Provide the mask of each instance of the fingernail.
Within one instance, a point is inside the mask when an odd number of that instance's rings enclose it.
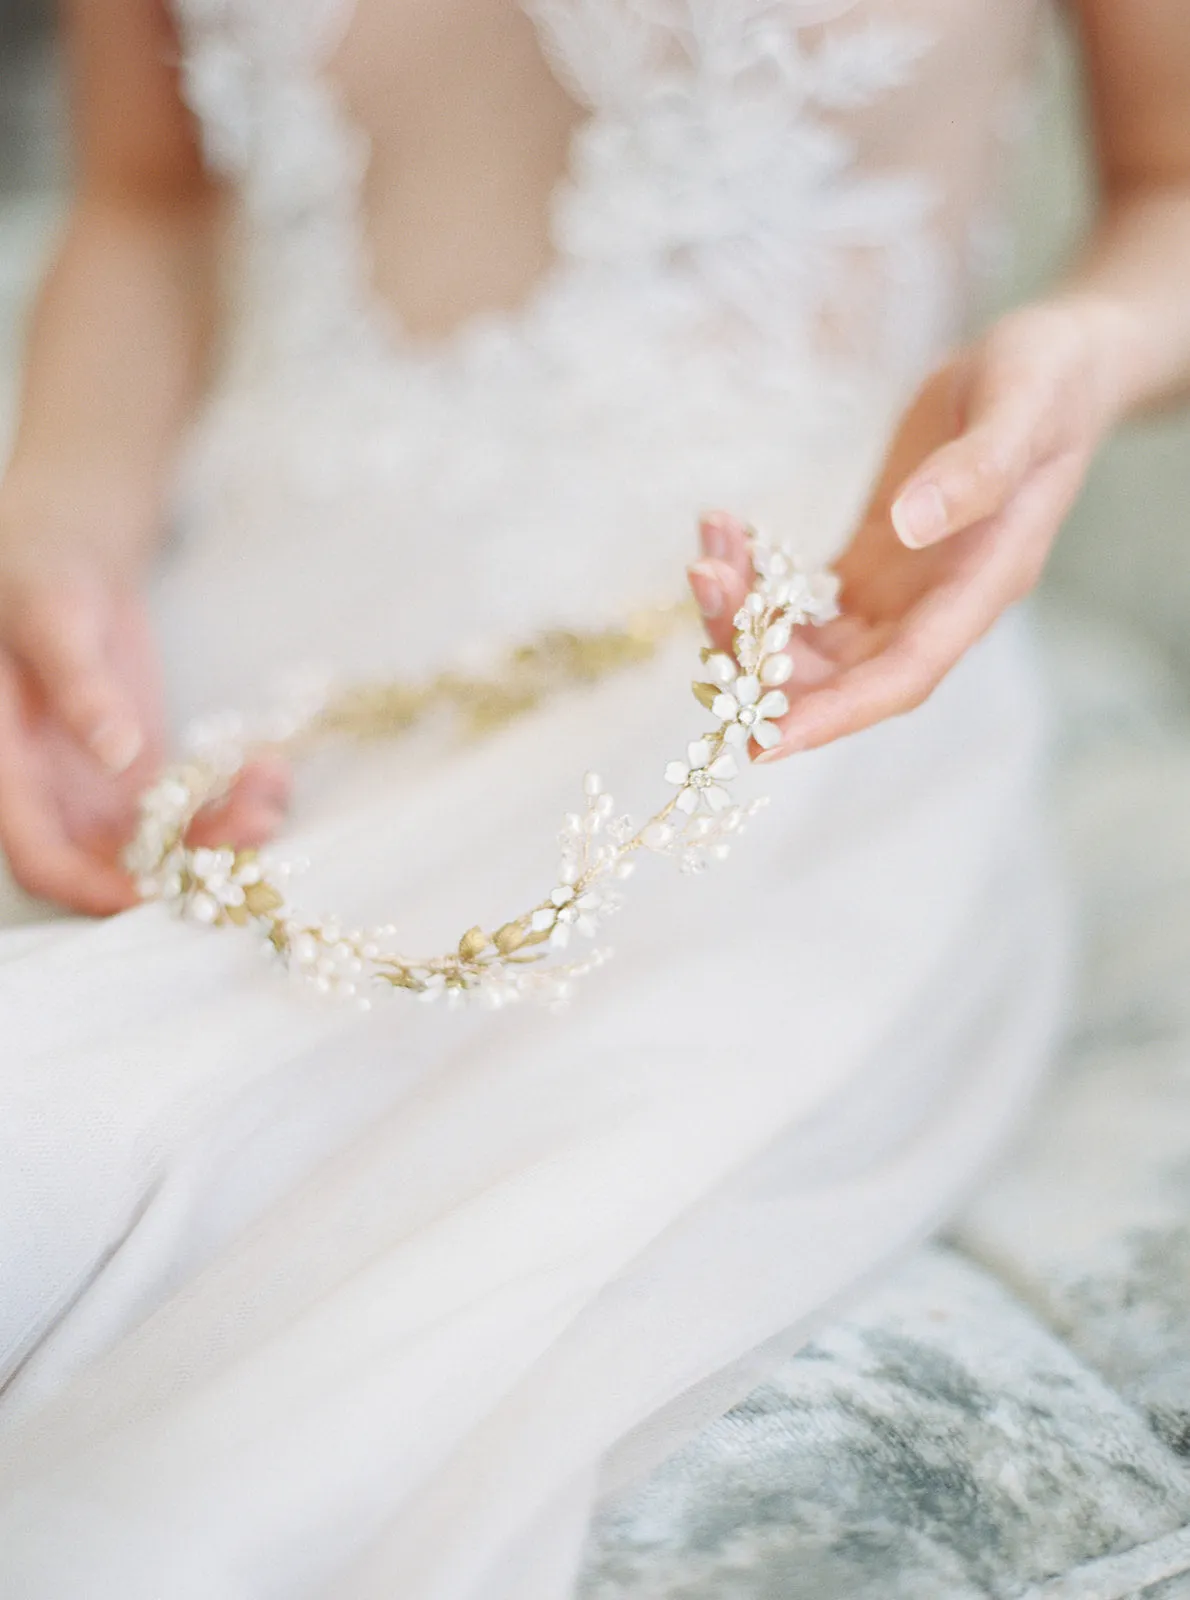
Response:
[[[687,568],[692,589],[697,603],[703,615],[708,618],[717,617],[723,610],[725,599],[723,588],[713,568],[707,563],[696,563]]]
[[[143,737],[138,727],[130,722],[112,719],[101,722],[91,733],[89,743],[91,750],[111,773],[118,776],[127,770],[140,754],[143,747]]]
[[[788,745],[783,744],[759,752],[753,759],[753,764],[759,765],[769,763],[785,757],[791,753],[792,747]]]
[[[895,501],[891,509],[891,518],[894,529],[903,544],[909,548],[921,548],[935,542],[947,532],[947,507],[940,491],[934,484],[925,483],[912,486]]]
[[[700,527],[701,543],[706,554],[713,559],[725,558],[728,550],[730,520],[724,512],[709,512],[701,520]]]

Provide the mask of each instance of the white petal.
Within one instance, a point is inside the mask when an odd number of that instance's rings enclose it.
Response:
[[[724,652],[716,652],[708,657],[706,664],[710,677],[719,684],[727,685],[733,682],[738,673],[738,666],[732,657]]]
[[[195,920],[202,923],[213,923],[219,915],[219,908],[217,902],[208,894],[198,892],[193,895],[188,908],[190,916]]]
[[[667,782],[676,786],[685,785],[691,769],[687,763],[675,760],[668,763],[665,769],[665,778]]]
[[[713,714],[725,723],[734,721],[741,707],[735,696],[729,693],[724,693],[716,696],[712,703],[711,709]]]
[[[548,943],[552,948],[563,948],[568,944],[570,936],[570,927],[565,924],[559,924],[551,932]]]
[[[707,770],[710,776],[716,780],[729,781],[738,776],[739,769],[736,759],[728,752],[724,751],[711,763]]]
[[[550,908],[542,908],[533,913],[530,920],[530,925],[533,932],[543,932],[553,927],[556,920],[556,912]]]
[[[758,678],[751,674],[740,676],[736,683],[734,691],[737,699],[742,706],[752,705],[760,698],[761,686]]]
[[[677,798],[676,803],[677,808],[688,814],[692,814],[697,810],[699,802],[699,791],[687,788],[681,791]]]
[[[560,907],[564,906],[574,898],[575,891],[570,885],[562,884],[553,890],[550,897],[554,905]]]
[[[747,744],[749,735],[747,729],[737,722],[727,723],[723,730],[724,741],[734,747],[741,748]]]
[[[783,651],[789,642],[791,635],[791,627],[788,621],[773,623],[765,632],[762,639],[762,649],[766,654]]]
[[[687,754],[691,769],[703,768],[711,757],[711,746],[708,740],[703,739],[694,741],[688,745]]]
[[[751,731],[752,737],[763,749],[771,749],[781,742],[781,732],[773,723],[762,721],[756,724]]]
[[[731,803],[731,796],[727,790],[717,785],[713,784],[706,787],[702,792],[709,809],[715,812],[725,809]]]
[[[777,686],[787,681],[793,675],[793,662],[787,654],[777,654],[767,657],[762,663],[759,676],[762,684],[768,687]]]
[[[789,702],[786,695],[778,690],[771,690],[763,696],[756,706],[757,711],[762,717],[769,718],[783,716],[789,711]]]

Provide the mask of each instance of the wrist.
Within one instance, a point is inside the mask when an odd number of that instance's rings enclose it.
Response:
[[[1101,439],[1150,398],[1155,386],[1152,333],[1138,307],[1125,298],[1095,287],[1073,284],[1045,303],[1055,312],[1066,319],[1073,332],[1075,363],[1079,379],[1085,386],[1086,403]]]
[[[1080,319],[1095,349],[1096,378],[1116,419],[1190,394],[1190,303],[1184,290],[1190,265],[1190,188],[1183,185],[1130,185],[1110,195],[1080,261],[1054,295],[1052,303],[1067,308]]]

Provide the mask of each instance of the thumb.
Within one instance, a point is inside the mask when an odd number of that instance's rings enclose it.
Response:
[[[1031,469],[1055,449],[1058,411],[1052,378],[1040,357],[1021,347],[1015,332],[994,333],[959,365],[961,418],[953,436],[943,439],[900,484],[890,507],[891,522],[901,542],[910,548],[923,548],[984,521],[1002,511],[1017,493]]]
[[[132,765],[144,745],[144,733],[136,704],[118,676],[112,662],[113,597],[104,584],[76,581],[27,595],[16,620],[14,647],[39,687],[49,707],[86,750],[115,775]]]

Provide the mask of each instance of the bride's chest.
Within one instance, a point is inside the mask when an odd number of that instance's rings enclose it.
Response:
[[[173,0],[181,23],[184,83],[214,164],[241,184],[257,239],[322,241],[322,257],[345,253],[347,234],[328,222],[352,210],[364,227],[371,283],[408,330],[436,337],[482,312],[522,306],[558,259],[671,266],[712,253],[730,277],[733,252],[782,260],[782,293],[794,293],[798,271],[816,273],[815,240],[855,251],[919,227],[928,210],[940,234],[959,242],[993,184],[998,138],[1013,122],[1038,0],[284,0]]]
[[[632,120],[677,121],[683,111],[709,118],[733,108],[745,117],[782,107],[787,116],[819,114],[854,128],[861,140],[912,144],[926,128],[942,144],[980,116],[986,99],[1018,69],[1039,0],[283,0],[174,0],[185,50],[221,37],[223,58],[202,63],[206,76],[224,72],[224,100],[248,101],[284,80],[325,72],[358,111],[374,142],[404,136],[410,146],[427,127],[452,126],[460,143],[479,125],[490,138],[494,105],[514,128],[557,118],[561,93],[577,108]]]

